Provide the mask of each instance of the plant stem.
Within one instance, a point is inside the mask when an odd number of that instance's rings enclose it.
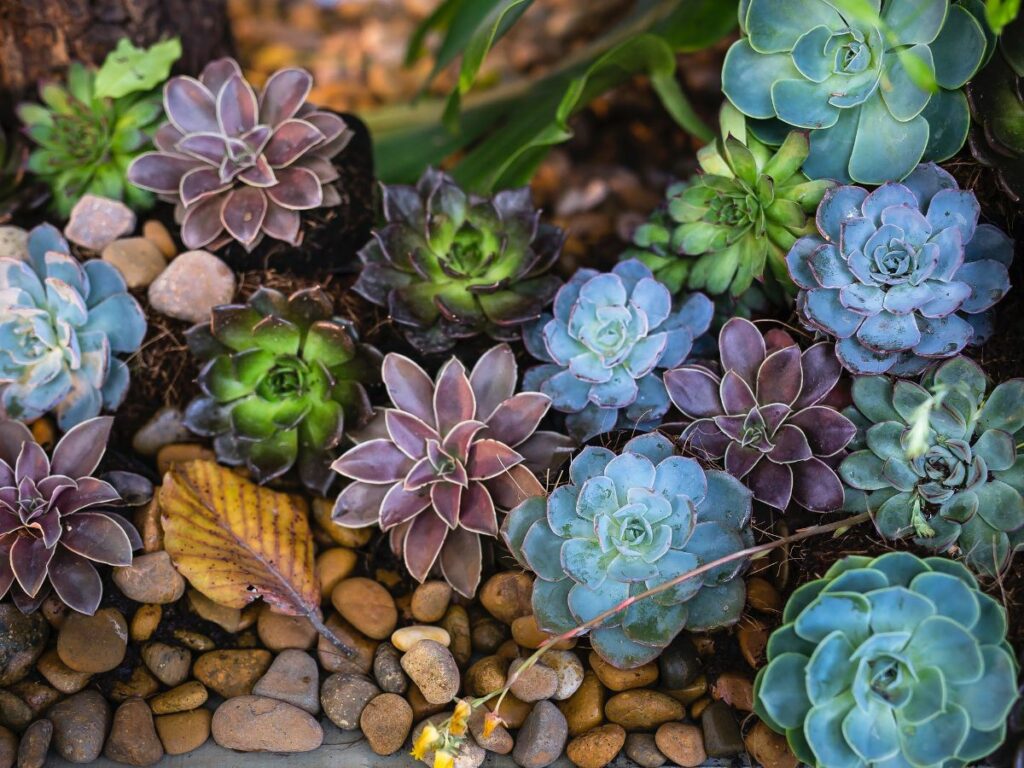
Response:
[[[340,652],[340,654],[350,660],[357,660],[359,653],[347,644],[330,628],[325,623],[319,611],[307,613],[307,617],[318,633],[331,642]]]

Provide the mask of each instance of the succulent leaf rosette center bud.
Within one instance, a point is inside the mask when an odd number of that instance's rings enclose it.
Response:
[[[256,390],[261,396],[271,400],[286,397],[301,397],[308,391],[310,370],[307,364],[299,358],[290,356],[279,360],[267,373],[257,386]]]

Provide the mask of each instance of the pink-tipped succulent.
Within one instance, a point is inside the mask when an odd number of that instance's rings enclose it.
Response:
[[[235,239],[250,253],[265,236],[298,245],[302,237],[300,211],[339,204],[338,173],[331,161],[349,142],[353,134],[339,116],[319,110],[306,102],[313,80],[307,71],[293,68],[278,71],[269,78],[259,98],[233,59],[220,59],[207,64],[198,80],[183,75],[170,79],[164,87],[164,108],[168,121],[153,136],[157,151],[139,156],[127,170],[130,182],[176,204],[183,243],[189,248],[217,248]]]
[[[480,582],[482,554],[480,535],[496,537],[499,531],[498,513],[545,491],[535,474],[553,470],[565,460],[574,445],[567,436],[535,430],[551,405],[549,396],[535,392],[514,393],[518,369],[511,348],[503,343],[484,354],[469,374],[458,360],[452,357],[432,380],[414,361],[396,353],[385,356],[382,376],[394,407],[378,413],[356,445],[334,463],[333,470],[354,481],[341,492],[334,510],[335,523],[353,528],[377,525],[390,533],[392,545],[416,580],[423,581],[438,561],[444,577],[461,594],[471,598]]]
[[[101,416],[82,422],[67,432],[54,449],[50,458],[21,422],[0,420],[0,600],[9,593],[17,606],[25,613],[35,610],[50,593],[50,587],[67,606],[82,613],[94,614],[102,597],[102,581],[93,563],[121,566],[131,565],[133,551],[143,545],[135,527],[108,507],[125,504],[121,494],[112,484],[92,476],[104,453],[113,419]]]

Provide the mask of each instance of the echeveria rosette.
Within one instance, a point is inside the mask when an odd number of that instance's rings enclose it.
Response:
[[[871,511],[879,531],[889,539],[913,536],[916,544],[941,552],[957,546],[969,566],[990,576],[1000,572],[1024,541],[1024,458],[1016,451],[1024,436],[1024,379],[1007,380],[990,391],[984,373],[973,361],[960,357],[945,362],[918,383],[875,376],[856,377],[852,390],[854,406],[847,413],[859,426],[853,452],[840,465],[840,475],[849,487],[847,505],[851,511]]]
[[[835,182],[824,180],[811,181],[800,170],[809,150],[806,133],[792,132],[778,149],[771,149],[749,133],[742,115],[727,102],[721,112],[721,137],[698,152],[698,159],[703,173],[668,189],[665,210],[657,212],[650,222],[639,227],[634,236],[634,247],[625,253],[624,258],[638,257],[675,294],[684,286],[714,295],[726,293],[738,298],[751,288],[755,280],[769,283],[768,290],[776,294],[792,288],[784,257],[799,237],[814,233],[813,215],[824,194]]]
[[[203,393],[188,405],[184,423],[197,434],[212,437],[219,461],[232,465],[245,464],[258,482],[267,482],[296,467],[305,486],[323,495],[334,477],[329,468],[346,430],[363,426],[372,413],[365,386],[378,381],[381,355],[374,347],[358,342],[350,324],[333,317],[333,301],[318,286],[286,296],[275,290],[260,287],[245,304],[215,307],[210,322],[195,326],[186,333],[191,351],[204,363],[198,381]]]
[[[987,43],[982,25],[967,8],[949,0],[744,0],[740,4],[740,23],[744,36],[729,49],[723,68],[723,92],[746,116],[810,130],[810,153],[803,170],[811,177],[872,184],[902,179],[921,161],[942,161],[952,156],[964,145],[970,121],[967,100],[961,89],[982,63]],[[778,132],[766,126],[765,135]]]
[[[138,157],[128,169],[128,178],[135,186],[155,192],[164,200],[175,204],[183,243],[190,249],[216,249],[235,239],[249,253],[267,236],[296,246],[302,241],[301,212],[340,203],[339,174],[331,159],[346,147],[353,135],[341,118],[306,103],[313,77],[303,69],[288,68],[273,73],[258,96],[233,59],[218,59],[206,65],[198,79],[186,76],[172,77],[164,87],[163,105],[167,120],[154,135],[156,150]]]
[[[498,341],[518,340],[522,325],[539,317],[563,282],[550,272],[559,255],[564,238],[560,229],[540,221],[540,212],[533,206],[528,188],[502,191],[490,198],[467,194],[446,173],[428,168],[415,187],[398,185],[383,187],[383,211],[386,224],[374,232],[372,240],[359,253],[364,266],[353,289],[368,300],[386,308],[409,342],[424,355],[447,351],[460,340],[484,334]]]
[[[827,194],[816,213],[819,234],[800,239],[786,258],[793,280],[801,289],[797,299],[797,311],[806,326],[837,338],[836,350],[842,365],[855,374],[917,374],[933,361],[958,355],[965,346],[982,344],[992,332],[990,310],[1010,289],[1008,268],[1014,256],[1011,238],[992,225],[978,223],[980,207],[972,191],[959,189],[952,176],[932,163],[920,166],[901,183],[888,183],[871,192],[856,186],[843,186]]]
[[[581,268],[556,295],[552,315],[547,315],[524,329],[523,338],[530,355],[545,363],[526,372],[524,388],[549,394],[554,408],[567,414],[566,425],[570,434],[581,442],[617,428],[649,430],[657,426],[670,405],[660,371],[679,365],[689,357],[695,340],[709,328],[713,312],[712,302],[702,293],[691,294],[675,309],[669,292],[640,261],[630,260],[618,263],[609,274]]]
[[[118,355],[135,353],[139,348],[148,328],[142,308],[127,291],[126,283],[117,268],[99,258],[80,263],[70,253],[69,246],[57,229],[46,223],[31,230],[28,239],[28,261],[0,257],[0,411],[8,418],[31,421],[53,410],[63,431],[102,412],[115,410],[123,401],[129,388],[129,368]]]
[[[94,565],[130,566],[133,550],[143,547],[138,533],[128,521],[110,508],[125,505],[120,492],[110,483],[92,476],[106,449],[113,418],[99,416],[74,426],[62,437],[49,457],[24,425],[15,421],[0,421],[0,600],[9,595],[22,612],[33,612],[52,591],[72,610],[92,615],[98,607],[102,594],[102,581]]]
[[[438,563],[446,580],[463,596],[473,597],[481,579],[482,536],[498,536],[498,513],[544,490],[536,476],[558,468],[574,446],[566,436],[536,429],[551,405],[548,396],[535,392],[515,393],[517,367],[512,349],[503,343],[485,352],[469,373],[455,357],[447,360],[433,380],[411,359],[392,352],[384,358],[382,373],[393,407],[380,411],[363,432],[354,436],[360,442],[334,462],[333,470],[353,481],[341,491],[334,509],[334,521],[341,526],[355,528],[377,525],[390,535],[392,546],[414,578],[422,582]]]
[[[725,472],[702,469],[697,460],[674,455],[673,442],[659,433],[651,433],[631,439],[618,455],[603,447],[587,446],[570,464],[569,481],[546,496],[530,498],[508,513],[502,534],[518,561],[536,574],[532,598],[534,616],[542,630],[554,634],[566,632],[652,587],[752,545],[750,491]],[[682,630],[705,631],[731,625],[739,619],[745,601],[744,560],[737,559],[628,607],[590,633],[591,646],[607,661],[620,668],[633,668],[652,661]]]
[[[767,663],[756,677],[754,712],[770,727],[785,736],[798,761],[816,768],[954,768],[981,763],[1005,738],[1007,717],[1017,697],[1017,667],[1007,638],[1007,613],[996,600],[980,591],[974,577],[959,563],[940,557],[923,558],[895,551],[876,558],[850,556],[834,564],[824,577],[797,588],[783,611],[783,625],[772,634],[767,645]]]
[[[673,403],[686,419],[680,441],[700,455],[717,462],[751,489],[755,499],[777,509],[786,511],[792,501],[814,512],[833,512],[844,505],[843,485],[835,471],[856,431],[855,425],[831,405],[842,370],[831,343],[818,343],[803,351],[787,333],[775,329],[764,336],[751,321],[736,317],[724,325],[719,335],[720,375],[698,365],[685,366],[665,373],[665,383]]]

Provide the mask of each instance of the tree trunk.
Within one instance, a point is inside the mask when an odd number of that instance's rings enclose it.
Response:
[[[24,97],[32,97],[38,81],[60,75],[73,59],[98,65],[121,37],[127,36],[137,45],[149,45],[164,37],[180,36],[184,53],[175,71],[195,74],[211,59],[233,53],[225,0],[0,0],[0,119],[9,120],[13,106]]]

